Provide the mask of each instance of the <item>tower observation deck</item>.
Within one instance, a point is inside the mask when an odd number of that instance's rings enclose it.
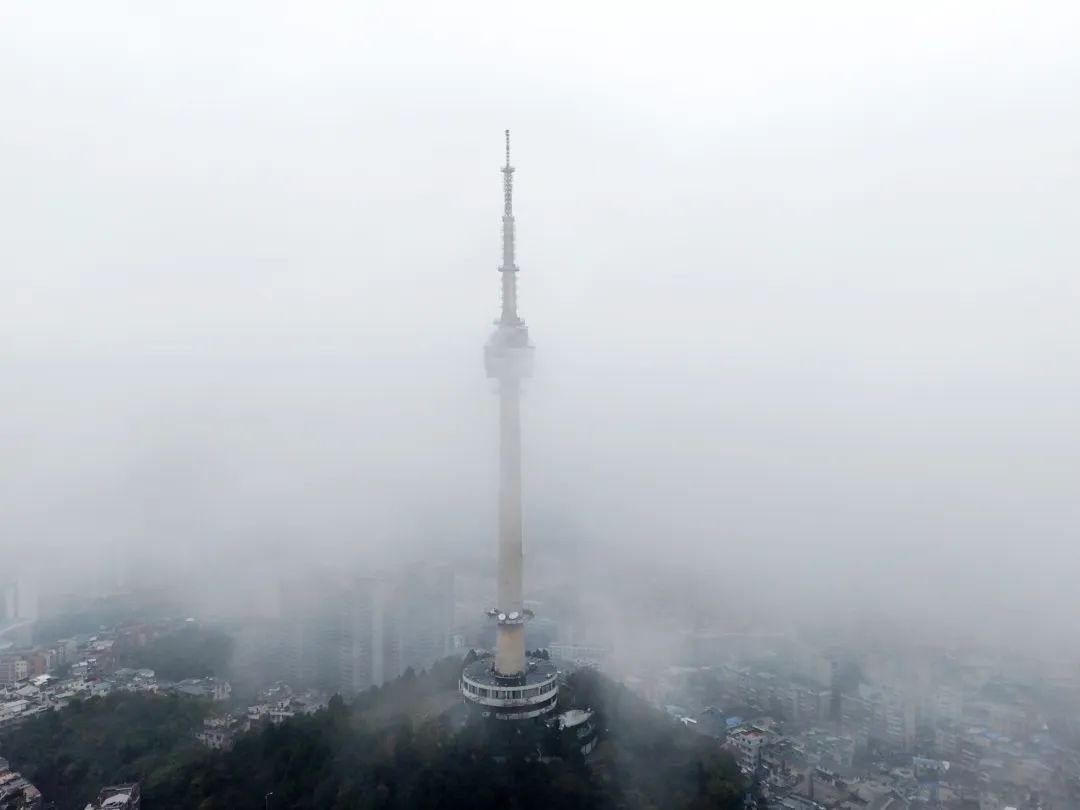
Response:
[[[475,661],[464,670],[461,681],[462,694],[484,714],[500,719],[519,719],[537,717],[553,709],[558,699],[557,669],[550,662],[526,660],[523,625],[533,616],[523,602],[523,554],[520,403],[521,380],[531,375],[533,350],[526,325],[517,312],[517,266],[515,260],[515,223],[512,200],[514,168],[510,165],[510,136],[506,130],[506,165],[502,168],[504,188],[504,210],[502,220],[502,260],[498,269],[501,279],[501,312],[484,350],[486,374],[499,383],[499,470],[497,604],[487,614],[497,625],[496,656]]]

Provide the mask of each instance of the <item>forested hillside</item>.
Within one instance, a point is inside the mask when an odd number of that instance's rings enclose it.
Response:
[[[0,738],[0,754],[27,777],[58,810],[82,810],[103,785],[138,780],[152,785],[169,781],[169,772],[199,760],[204,754],[204,748],[192,737],[210,708],[208,701],[184,697],[125,692],[73,702],[63,710],[47,712]]]
[[[589,671],[571,676],[565,698],[595,709],[602,740],[587,763],[574,749],[549,756],[554,737],[540,725],[513,756],[496,759],[489,731],[482,725],[465,724],[460,713],[444,711],[453,698],[461,663],[450,659],[421,675],[410,674],[382,688],[370,690],[349,703],[336,696],[326,710],[244,734],[230,752],[211,752],[197,748],[191,738],[207,707],[198,701],[124,694],[91,700],[30,723],[5,740],[3,750],[64,810],[83,807],[91,786],[127,779],[142,780],[145,807],[200,810],[258,810],[268,806],[304,810],[415,808],[485,810],[572,808],[646,810],[689,808],[735,808],[741,805],[744,788],[736,767],[716,742],[684,729],[618,685]],[[549,749],[538,757],[536,744]]]

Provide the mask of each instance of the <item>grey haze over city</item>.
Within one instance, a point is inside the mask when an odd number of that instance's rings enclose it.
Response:
[[[783,630],[795,624],[867,625],[920,638],[975,638],[1042,651],[1072,644],[1080,505],[1078,146],[1080,142],[1080,10],[1074,3],[757,4],[250,3],[10,3],[0,10],[0,222],[0,384],[7,420],[0,473],[4,558],[58,587],[91,589],[116,576],[204,596],[216,611],[248,609],[288,570],[377,565],[422,556],[494,564],[497,403],[480,354],[497,312],[503,128],[513,130],[520,308],[536,345],[536,369],[523,394],[526,582],[577,581],[613,614],[638,622],[657,604],[679,603],[730,630]]]

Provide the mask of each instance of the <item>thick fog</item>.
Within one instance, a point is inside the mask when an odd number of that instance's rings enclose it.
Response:
[[[1050,644],[1072,631],[1080,522],[1079,279],[1080,10],[1072,3],[805,4],[8,2],[0,12],[0,223],[0,387],[7,417],[0,481],[5,566],[31,566],[75,587],[113,577],[198,585],[229,580],[234,588],[307,563],[333,567],[424,554],[490,563],[494,555],[497,404],[480,353],[497,311],[502,129],[513,130],[521,310],[538,350],[524,402],[527,579],[586,573],[595,594],[707,603],[718,627],[877,616],[881,621]]]

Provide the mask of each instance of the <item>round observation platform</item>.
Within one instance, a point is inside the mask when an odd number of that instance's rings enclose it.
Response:
[[[518,676],[509,677],[496,674],[493,668],[494,658],[484,658],[473,662],[464,669],[460,683],[462,694],[483,716],[503,720],[529,719],[544,715],[556,706],[558,694],[558,671],[555,665],[548,661],[529,659],[527,672]]]

